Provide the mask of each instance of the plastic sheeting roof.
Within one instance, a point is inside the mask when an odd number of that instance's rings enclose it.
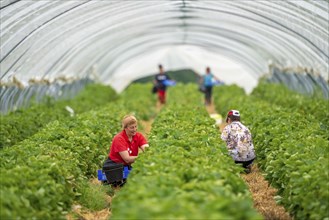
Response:
[[[268,64],[274,64],[279,67],[296,67],[311,68],[328,80],[329,46],[329,2],[321,0],[291,0],[287,1],[267,0],[254,1],[244,0],[143,0],[126,1],[98,0],[72,0],[68,1],[44,0],[40,1],[30,0],[1,0],[0,6],[1,30],[0,34],[1,46],[0,60],[1,64],[1,81],[9,81],[13,75],[25,84],[32,78],[43,78],[52,79],[62,76],[82,78],[96,74],[101,83],[110,85],[120,93],[131,81],[157,72],[157,66],[160,62],[166,70],[188,68],[202,74],[207,66],[211,67],[213,73],[227,84],[235,83],[243,87],[248,92],[256,85],[259,78],[268,72]]]

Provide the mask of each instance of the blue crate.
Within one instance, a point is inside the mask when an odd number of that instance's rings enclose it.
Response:
[[[97,170],[97,176],[99,181],[107,181],[107,179],[105,173],[101,170]],[[131,170],[128,169],[128,167],[124,167],[123,172],[123,178],[126,179],[131,171]]]
[[[172,80],[164,80],[163,83],[165,86],[175,86],[176,85],[176,81]]]
[[[99,181],[107,181],[105,173],[102,172],[102,170],[97,170],[97,176]]]
[[[123,177],[125,180],[128,176],[131,170],[128,169],[128,167],[124,167],[123,173]]]

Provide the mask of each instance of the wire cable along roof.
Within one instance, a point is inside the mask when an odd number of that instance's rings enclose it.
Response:
[[[82,79],[89,76],[97,78],[101,83],[110,85],[119,93],[134,80],[155,73],[160,62],[166,70],[188,68],[202,74],[206,66],[210,66],[214,74],[228,84],[234,83],[244,88],[248,92],[256,85],[259,78],[269,72],[269,65],[274,65],[280,68],[292,68],[311,69],[314,74],[321,75],[327,82],[328,78],[329,48],[329,2],[322,0],[275,1],[217,0],[163,0],[159,1],[147,0],[128,1],[96,0],[44,0],[40,1],[24,0],[2,0],[0,6],[1,30],[0,34],[1,46],[0,60],[1,64],[1,82],[11,81],[13,76],[25,86],[32,79],[46,79],[50,81],[59,77]]]

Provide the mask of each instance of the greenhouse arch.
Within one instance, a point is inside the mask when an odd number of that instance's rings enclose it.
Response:
[[[110,85],[118,92],[124,90],[132,81],[156,73],[159,62],[163,64],[166,70],[190,69],[202,75],[206,66],[211,66],[214,74],[228,84],[237,84],[249,92],[256,86],[259,79],[265,75],[287,71],[299,75],[313,75],[322,88],[326,97],[328,90],[329,34],[328,2],[323,0],[311,1],[209,1],[183,0],[143,1],[103,1],[99,0],[53,1],[25,1],[3,0],[1,4],[1,78],[1,85],[17,84],[21,87],[28,87],[42,81],[46,81],[51,84],[65,79],[72,81],[88,79]],[[302,82],[312,84],[307,76]]]

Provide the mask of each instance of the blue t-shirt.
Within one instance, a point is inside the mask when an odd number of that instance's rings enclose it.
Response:
[[[213,76],[211,73],[209,74],[204,75],[204,85],[207,86],[212,86],[213,85],[212,78],[213,80]]]

